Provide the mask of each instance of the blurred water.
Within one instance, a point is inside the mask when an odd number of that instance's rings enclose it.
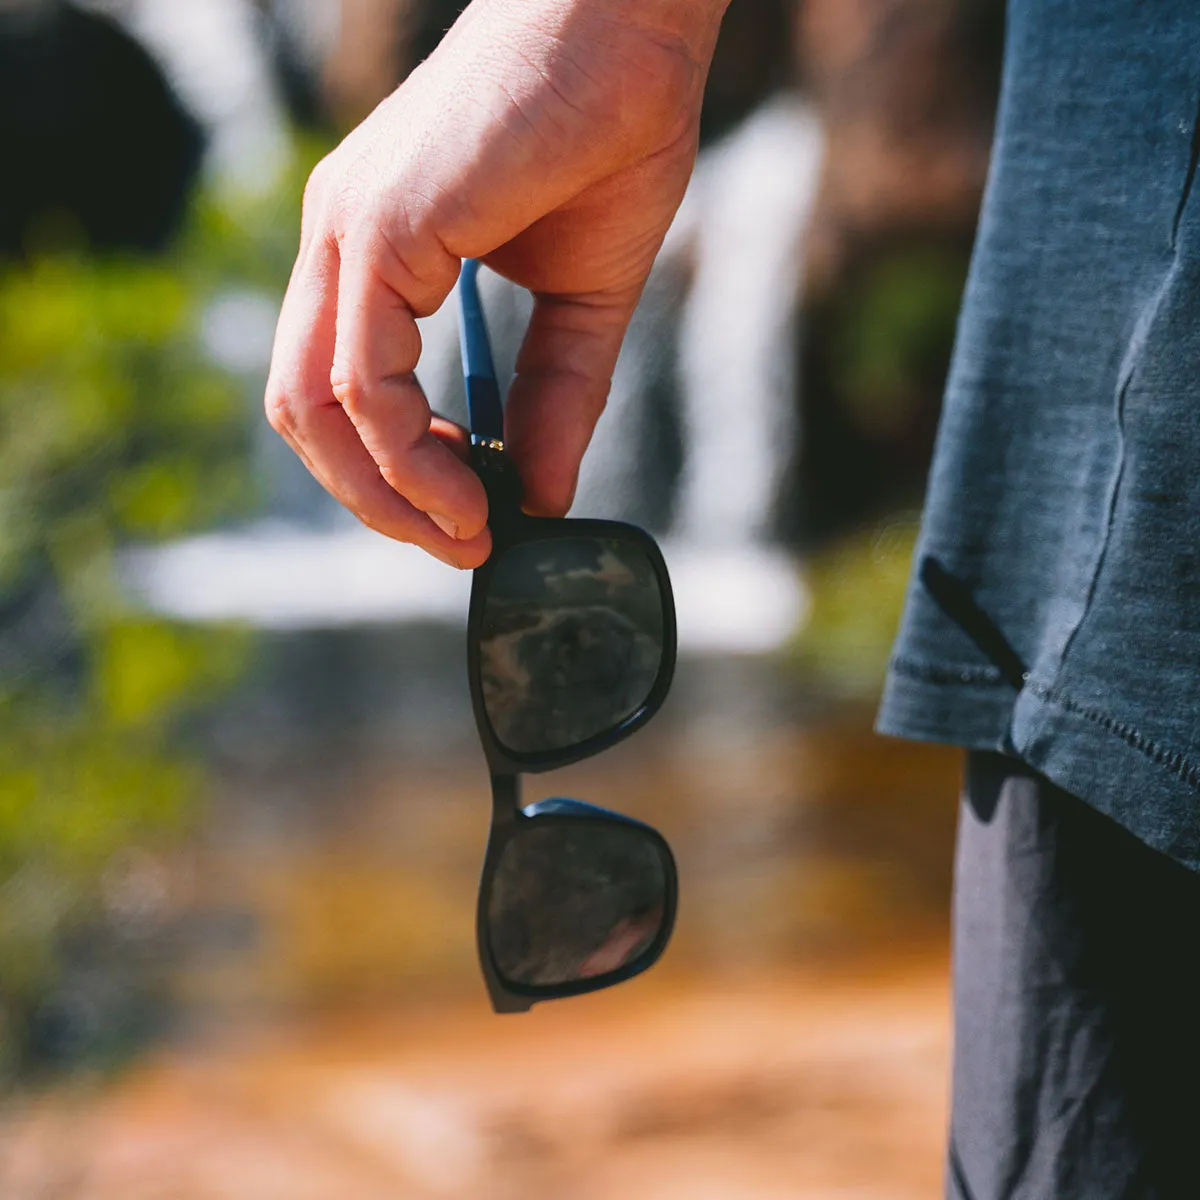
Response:
[[[187,883],[170,950],[173,1015],[163,1047],[114,1084],[82,1075],[45,1096],[12,1103],[0,1118],[0,1193],[18,1200],[54,1194],[95,1200],[338,1197],[736,1197],[929,1196],[938,1185],[946,1048],[944,935],[957,760],[948,752],[873,738],[863,710],[834,706],[782,656],[708,656],[684,660],[664,712],[634,739],[589,762],[525,782],[528,800],[564,793],[615,807],[658,825],[676,849],[682,883],[676,941],[650,975],[600,996],[541,1007],[526,1018],[495,1018],[488,1010],[473,951],[474,890],[490,812],[486,770],[473,731],[459,631],[430,625],[263,635],[246,684],[194,737],[214,772],[214,805],[188,846],[165,864],[167,890]],[[156,882],[142,866],[115,883],[131,905]]]
[[[481,999],[473,946],[474,888],[490,814],[486,769],[474,735],[460,631],[427,625],[266,636],[251,681],[203,733],[216,781],[216,805],[193,852],[198,909],[246,932],[241,945],[183,968],[181,995],[201,1016],[220,1011],[369,1001],[403,1004],[432,994]],[[866,730],[866,713],[834,707],[777,655],[685,659],[665,709],[643,733],[594,760],[525,781],[526,800],[566,794],[620,809],[662,828],[679,857],[683,895],[677,938],[663,971],[696,972],[764,969],[828,957],[855,957],[892,942],[919,943],[939,936],[946,906],[955,763],[945,752],[878,740]]]

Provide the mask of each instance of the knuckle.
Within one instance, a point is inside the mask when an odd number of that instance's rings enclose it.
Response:
[[[330,180],[326,201],[334,214],[339,238],[363,248],[368,247],[385,213],[386,205],[376,173],[365,160],[358,160],[350,169],[340,172],[336,180]]]
[[[306,205],[322,202],[330,191],[330,183],[334,174],[333,155],[329,154],[320,160],[311,170],[304,189],[304,200]]]
[[[317,164],[310,176],[305,194],[305,213],[311,208],[313,218],[320,216],[330,233],[339,243],[354,245],[356,253],[369,252],[377,230],[384,219],[389,207],[377,166],[361,155],[354,157],[343,151],[336,151]]]
[[[328,206],[331,189],[331,179],[334,171],[329,155],[319,162],[311,171],[303,191],[301,216],[302,226],[305,230],[310,230]]]
[[[408,531],[398,528],[396,522],[388,519],[373,506],[368,505],[354,510],[354,514],[362,525],[373,532],[389,538],[394,541],[413,542],[412,538]]]
[[[385,527],[385,522],[381,521],[373,512],[359,509],[355,509],[354,514],[358,519],[362,525],[373,532],[386,535],[389,531]]]
[[[367,399],[367,390],[360,379],[350,371],[339,371],[331,375],[331,387],[335,399],[352,418],[363,413]]]
[[[352,477],[341,479],[337,498],[362,524],[376,532],[386,532],[377,497],[373,495],[371,486],[361,479]]]
[[[612,382],[608,379],[591,381],[591,386],[585,386],[580,389],[581,395],[581,409],[585,418],[595,423],[600,419],[608,405]]]
[[[621,107],[622,118],[632,127],[654,132],[659,140],[672,141],[685,133],[691,124],[692,104],[681,100],[696,101],[703,89],[706,73],[687,40],[681,36],[664,33],[656,36],[645,34],[624,47],[625,61],[637,83],[625,96],[626,103]]]
[[[391,491],[412,502],[415,476],[418,472],[412,445],[405,437],[399,437],[394,440],[390,438],[376,440],[371,438],[370,451],[382,478]]]
[[[608,404],[611,387],[610,377],[598,378],[590,372],[578,370],[563,370],[560,380],[573,401],[576,414],[585,421],[594,424],[602,415]]]
[[[331,375],[331,386],[334,397],[355,425],[360,427],[360,436],[365,436],[368,428],[379,444],[372,449],[379,460],[397,461],[408,456],[429,431],[432,417],[427,405],[416,403],[404,392],[394,395],[397,378],[369,381],[352,369],[341,369]]]
[[[283,387],[274,385],[268,387],[265,395],[264,408],[268,423],[275,432],[285,437],[294,433],[297,425],[295,406],[291,397]]]

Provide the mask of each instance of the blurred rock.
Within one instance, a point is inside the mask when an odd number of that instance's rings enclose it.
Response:
[[[0,256],[19,255],[41,245],[84,239],[96,248],[159,249],[175,230],[200,159],[201,137],[197,123],[185,111],[151,56],[128,34],[110,20],[51,0],[0,6],[0,162],[6,163],[6,184],[0,191]]]
[[[417,14],[434,9],[449,10],[450,4],[420,0],[341,0],[339,21],[327,55],[319,70],[320,88],[327,110],[339,127],[348,128],[360,121],[404,78],[419,59],[412,52],[412,26]],[[461,5],[455,5],[442,26],[443,32],[453,22]]]
[[[825,125],[828,149],[807,245],[805,297],[800,316],[804,332],[800,375],[803,393],[801,453],[780,513],[788,538],[808,548],[889,511],[920,505],[988,159],[1003,40],[1003,0],[806,0],[798,26],[798,57]]]
[[[252,0],[189,0],[185,5],[173,0],[75,0],[80,4],[110,15],[154,55],[181,101],[204,128],[207,142],[204,164],[209,181],[222,191],[236,195],[263,196],[280,182],[290,161],[291,147],[279,84],[268,49],[271,42],[269,8],[262,12]]]
[[[801,8],[798,51],[808,80],[827,127],[830,147],[816,216],[809,268],[813,287],[829,286],[866,240],[894,236],[898,229],[939,231],[961,235],[973,229],[988,160],[1003,38],[1003,0],[808,0]]]

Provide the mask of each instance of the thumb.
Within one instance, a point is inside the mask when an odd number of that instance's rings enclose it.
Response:
[[[505,442],[521,476],[524,489],[523,508],[534,515],[561,516],[568,511],[574,496],[581,461],[606,402],[620,347],[641,289],[612,294],[563,295],[535,293],[533,313],[518,358],[505,409]]]

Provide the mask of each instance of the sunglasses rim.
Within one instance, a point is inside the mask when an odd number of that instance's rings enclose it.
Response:
[[[620,522],[586,518],[538,518],[520,514],[505,521],[504,536],[496,539],[489,559],[473,572],[467,633],[468,679],[476,726],[490,771],[494,774],[541,773],[578,762],[603,752],[636,732],[660,710],[671,687],[677,660],[677,626],[673,592],[663,553],[652,536],[639,527]],[[483,698],[481,663],[481,632],[489,584],[497,563],[515,546],[541,541],[557,540],[568,537],[601,538],[634,544],[646,554],[659,587],[663,611],[662,657],[657,676],[643,703],[617,726],[570,746],[525,754],[505,747],[493,731]]]
[[[476,934],[478,960],[495,1013],[526,1013],[534,1004],[550,1000],[565,999],[613,987],[643,973],[659,961],[673,933],[678,907],[678,873],[675,857],[665,837],[653,827],[628,815],[570,798],[552,798],[522,808],[519,799],[519,782],[515,775],[492,774],[493,816],[477,895]],[[497,967],[490,949],[489,910],[495,873],[506,845],[531,821],[554,824],[626,825],[647,834],[657,847],[664,869],[663,919],[652,943],[634,962],[593,978],[546,985],[527,985],[508,980]],[[545,806],[569,806],[569,811]]]
[[[549,518],[529,516],[520,509],[520,487],[513,464],[500,444],[474,443],[470,457],[488,492],[493,548],[488,560],[473,572],[467,629],[468,683],[477,731],[489,770],[493,802],[490,829],[477,895],[476,924],[477,957],[493,1009],[497,1014],[526,1012],[537,1002],[567,998],[608,988],[641,974],[659,961],[672,935],[678,903],[678,873],[674,855],[665,837],[650,825],[622,814],[577,800],[557,801],[570,806],[570,813],[544,811],[545,801],[523,809],[520,803],[520,775],[546,772],[593,757],[635,733],[659,711],[669,692],[677,662],[678,637],[673,587],[661,548],[648,532],[632,524],[596,518]],[[481,660],[481,631],[488,589],[493,572],[505,553],[519,545],[566,537],[606,538],[636,544],[645,554],[658,582],[663,612],[662,655],[658,673],[644,703],[617,726],[571,747],[526,754],[504,748],[492,729],[483,698]],[[653,944],[631,965],[592,979],[557,985],[531,986],[508,982],[493,962],[488,931],[488,910],[496,866],[505,846],[527,820],[585,820],[626,823],[646,831],[658,844],[667,875],[663,922]]]
[[[460,310],[459,328],[465,387],[470,417],[470,460],[487,492],[493,549],[488,561],[474,571],[468,618],[468,681],[478,733],[490,771],[493,801],[491,824],[477,898],[477,956],[495,1012],[524,1012],[540,1000],[565,998],[610,987],[645,971],[659,960],[673,932],[678,896],[678,871],[669,843],[655,828],[627,816],[571,799],[553,802],[571,811],[540,811],[548,802],[522,809],[520,802],[520,774],[546,771],[594,756],[636,732],[661,708],[673,679],[677,655],[677,630],[673,588],[660,547],[645,530],[619,522],[587,519],[529,517],[520,510],[521,480],[503,447],[504,420],[485,317],[477,287],[478,260],[463,261],[459,290]],[[504,748],[494,733],[483,701],[480,656],[480,636],[488,585],[497,562],[515,545],[573,534],[630,541],[644,549],[658,580],[663,609],[663,652],[656,680],[641,707],[613,729],[573,746],[537,754],[521,754]],[[664,918],[654,942],[636,963],[590,980],[542,988],[507,983],[495,967],[486,930],[487,912],[496,865],[504,848],[526,820],[619,822],[643,829],[657,842],[667,872]]]

